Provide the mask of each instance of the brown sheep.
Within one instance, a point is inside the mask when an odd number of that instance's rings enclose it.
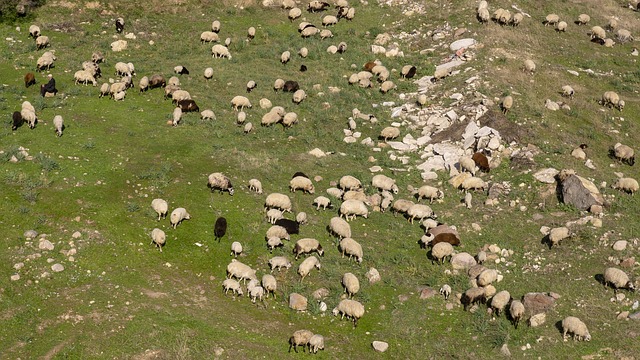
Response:
[[[485,172],[489,172],[490,170],[489,162],[486,155],[481,152],[477,152],[473,154],[472,158],[475,163],[481,171]]]
[[[27,88],[32,85],[36,83],[35,76],[32,72],[29,72],[25,74],[24,79],[25,87]]]

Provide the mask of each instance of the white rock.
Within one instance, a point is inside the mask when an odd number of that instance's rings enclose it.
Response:
[[[546,236],[547,235],[550,233],[551,228],[547,226],[542,226],[539,231],[540,231],[541,234]]]
[[[416,146],[417,144],[420,148],[421,147],[425,145],[430,141],[431,141],[431,137],[427,135],[425,135],[416,139]]]
[[[438,176],[437,173],[429,171],[428,171],[420,173],[423,180],[436,180]]]
[[[475,40],[471,38],[464,38],[466,39],[462,39],[452,42],[449,47],[451,51],[456,51],[462,48],[467,48],[476,44],[476,40]]]
[[[75,231],[72,235],[72,236],[73,239],[77,239],[81,237],[82,236],[80,232],[79,231]]]
[[[394,141],[390,141],[386,143],[393,149],[401,151],[408,151],[411,149],[411,145],[406,144],[402,142]]]
[[[374,143],[374,141],[369,137],[366,138],[361,141],[361,144],[369,146],[372,146]]]
[[[628,242],[624,240],[618,240],[620,241],[616,241],[613,245],[613,249],[617,251],[622,251],[626,249]]]
[[[373,341],[372,344],[373,347],[376,351],[381,352],[385,352],[388,348],[389,347],[388,343],[381,341]]]
[[[342,140],[346,143],[353,143],[357,142],[357,139],[355,137],[351,136],[347,136]]]
[[[548,169],[544,169],[540,170],[533,175],[535,179],[536,179],[541,182],[549,184],[552,184],[556,182],[555,177],[559,172],[559,171],[553,168],[546,168]]]
[[[378,45],[371,45],[371,50],[373,54],[384,54],[386,53],[386,49],[382,46]]]
[[[544,313],[539,313],[534,315],[529,319],[529,323],[531,327],[536,327],[540,326],[544,324],[546,320],[546,314]]]
[[[19,274],[15,274],[11,276],[10,279],[12,281],[16,281],[20,279],[20,275]]]
[[[54,245],[48,240],[45,239],[41,239],[38,245],[38,248],[41,250],[46,250],[51,251],[54,249]]]
[[[370,172],[374,173],[378,172],[383,171],[382,167],[375,165],[377,166],[370,167],[369,170]]]
[[[594,165],[592,160],[591,159],[587,159],[584,165],[588,168],[594,170],[596,169],[595,165]]]
[[[55,264],[51,266],[52,271],[56,272],[60,272],[64,270],[64,266],[58,263]]]
[[[454,100],[458,101],[464,98],[465,97],[461,94],[459,93],[455,93],[451,95],[450,94],[449,98]]]
[[[377,282],[381,280],[381,277],[377,269],[376,269],[372,267],[372,268],[369,269],[365,276],[366,276],[370,284],[371,283],[372,284]]]
[[[458,116],[454,110],[449,110],[445,115],[450,119],[453,121],[456,121],[458,118]]]
[[[325,152],[319,149],[320,148],[316,148],[308,152],[309,154],[318,158],[320,158],[326,156]]]

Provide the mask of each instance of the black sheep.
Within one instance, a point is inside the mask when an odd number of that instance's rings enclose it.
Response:
[[[219,243],[222,237],[226,234],[227,226],[227,222],[226,218],[222,217],[220,217],[216,220],[214,228],[215,241],[216,239]]]
[[[163,87],[163,89],[166,85],[166,81],[163,75],[154,74],[151,78],[149,82],[149,88],[154,89],[152,88]]]
[[[299,84],[295,81],[291,80],[287,80],[284,85],[283,90],[283,91],[288,92],[295,92],[295,91],[299,90]]]
[[[186,67],[182,66],[178,65],[180,66],[176,66],[175,69],[174,69],[177,74],[184,75],[189,75],[189,71]]]
[[[122,33],[124,28],[124,19],[122,18],[118,18],[115,23],[116,31],[118,33]]]
[[[302,64],[300,68],[300,72],[304,72],[307,71],[307,66],[303,64]]]
[[[23,119],[20,112],[16,111],[13,114],[12,131],[14,131],[18,129],[23,123]]]
[[[301,172],[296,172],[292,177],[292,179],[298,176],[300,176],[304,177],[308,179],[310,179],[305,173]]]
[[[177,106],[181,108],[182,112],[199,112],[199,108],[194,100],[188,99],[190,100],[181,100],[177,102]]]
[[[402,77],[407,78],[412,78],[416,75],[417,69],[415,66],[411,66],[407,72],[402,74]]]
[[[275,225],[278,225],[284,227],[289,235],[295,234],[299,234],[299,225],[296,221],[288,219],[280,219],[275,222]]]

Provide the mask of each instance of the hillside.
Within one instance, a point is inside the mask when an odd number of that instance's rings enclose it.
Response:
[[[307,20],[323,31],[322,18],[338,11],[306,12],[307,0],[297,2],[302,16],[291,21],[278,1],[230,0],[123,1],[48,1],[25,18],[0,23],[0,109],[4,115],[0,132],[0,180],[4,188],[0,206],[3,250],[0,254],[0,358],[5,359],[172,359],[297,357],[303,354],[287,353],[289,336],[299,328],[325,336],[325,349],[314,356],[336,359],[379,358],[482,359],[498,356],[508,348],[513,358],[630,359],[638,358],[638,294],[628,290],[614,291],[601,283],[607,267],[622,268],[636,285],[639,197],[611,188],[617,177],[640,178],[639,168],[616,160],[609,152],[618,141],[637,149],[640,107],[637,41],[620,42],[615,33],[621,28],[640,35],[639,14],[624,1],[523,1],[514,6],[509,2],[489,1],[490,14],[501,7],[524,16],[519,26],[478,22],[475,1],[349,0],[356,16],[329,27],[333,38],[301,37],[297,26]],[[514,300],[538,291],[554,299],[543,324],[532,328],[524,319],[516,329],[506,314],[494,315],[484,303],[465,311],[458,297],[473,285],[466,270],[431,261],[430,251],[419,246],[425,227],[389,210],[350,220],[352,237],[363,246],[362,264],[342,256],[326,225],[339,213],[341,200],[326,194],[346,174],[360,179],[367,197],[379,193],[370,181],[380,173],[395,179],[399,191],[392,196],[430,206],[439,222],[456,227],[461,241],[456,253],[488,253],[484,266],[499,271],[496,291],[508,290]],[[244,245],[238,260],[256,269],[258,278],[270,273],[268,262],[273,256],[287,256],[294,266],[273,273],[279,283],[276,295],[257,302],[222,291],[233,241]],[[603,213],[591,213],[564,202],[557,181],[541,182],[533,174],[547,168],[571,170],[593,183],[603,195]],[[263,209],[266,195],[276,192],[290,196],[294,210],[286,219],[306,211],[308,222],[271,254],[263,238],[269,226]],[[175,107],[161,89],[137,90],[140,78],[156,74],[177,77],[201,110],[212,109],[215,120],[201,120],[199,112],[183,113],[178,126],[170,126]],[[491,171],[475,174],[488,184],[483,190],[462,192],[448,182],[457,172],[459,156],[488,148]],[[358,325],[330,313],[345,295],[340,280],[347,271],[357,276],[361,288],[354,298],[366,307]],[[297,239],[317,238],[324,249],[320,268],[301,281],[293,251]],[[100,96],[100,84],[120,81],[114,72],[117,62],[134,63],[136,74],[123,102]],[[375,75],[369,89],[347,80],[374,59],[383,63],[395,88],[383,94]],[[268,109],[261,107],[261,98],[298,115],[293,127],[259,125]],[[97,51],[105,56],[96,86],[74,84],[74,74]],[[159,221],[150,205],[153,198],[167,199],[169,211],[182,206],[192,215],[173,230],[168,217]],[[575,315],[587,324],[592,341],[563,341],[561,319]],[[229,38],[230,59],[211,57],[212,43],[200,43],[200,33],[211,30],[213,20],[220,20],[219,44]],[[11,114],[28,100],[39,118],[34,130],[25,124],[12,132]],[[230,102],[235,95],[246,96],[254,106],[243,110],[254,129],[246,135]],[[307,96],[299,105],[292,102],[292,93],[272,90],[275,79],[296,80]],[[234,195],[207,189],[207,176],[215,171],[225,173],[234,185]],[[591,26],[606,27],[612,17],[618,25],[606,35],[616,42],[611,48],[590,40]],[[296,171],[310,175],[315,193],[289,192],[289,181]],[[445,195],[432,203],[414,198],[411,190],[425,185],[437,186]],[[573,236],[550,248],[544,228],[568,226]],[[35,23],[50,40],[50,47],[38,50],[27,29]],[[599,103],[605,91],[615,91],[625,103],[623,111]],[[53,68],[36,73],[36,61],[46,51],[54,51],[57,59]],[[56,80],[58,95],[44,99],[38,92],[50,72]],[[288,307],[291,292],[308,297],[308,309],[299,313]],[[214,223],[220,215],[228,219],[228,231],[220,242],[214,241]],[[161,252],[151,244],[150,232],[158,227],[168,235]],[[552,12],[568,23],[563,33],[543,23]],[[330,197],[333,207],[319,211],[312,203],[318,195]],[[386,141],[378,136],[385,127],[400,129],[400,136]],[[430,78],[443,66],[456,65],[448,76],[433,82]],[[55,137],[53,117],[64,117],[64,135]],[[404,65],[416,65],[416,76],[408,80],[400,76]],[[258,195],[247,187],[251,178],[260,179],[264,192]],[[372,341],[386,341],[390,347],[383,354],[373,350]],[[513,97],[513,107],[503,115],[500,103],[505,96]],[[570,155],[581,144],[587,144],[585,161]],[[127,49],[117,52],[110,48],[113,41],[127,40]],[[346,42],[346,52],[331,54],[326,48]],[[36,85],[25,88],[25,73],[35,72]],[[448,300],[437,292],[444,283],[453,288]],[[124,32],[117,34],[114,24],[117,17],[125,19]],[[587,26],[573,23],[582,13],[591,15]],[[522,71],[527,58],[537,65],[534,73]],[[378,270],[381,281],[369,282],[370,268]],[[190,69],[189,75],[172,73],[177,64]],[[328,291],[321,303],[312,296],[320,288]],[[576,90],[572,97],[561,96],[564,84]],[[473,41],[472,46],[450,47],[458,40]],[[282,52],[291,52],[291,61],[281,64]],[[249,27],[256,28],[255,39],[246,39]],[[214,76],[207,81],[202,74],[210,66]],[[306,59],[297,55],[302,46],[309,50]],[[245,88],[250,80],[258,84],[250,93]]]

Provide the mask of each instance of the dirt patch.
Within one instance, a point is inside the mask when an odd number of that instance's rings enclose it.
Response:
[[[155,299],[167,297],[168,295],[167,293],[157,292],[147,289],[143,289],[142,291],[144,294],[145,295],[151,298]]]
[[[163,359],[167,358],[166,353],[164,350],[151,350],[147,349],[144,353],[132,356],[132,360],[148,360]]]
[[[68,339],[60,343],[55,346],[44,355],[41,359],[44,360],[50,360],[54,358],[68,343],[72,341],[72,339]]]
[[[93,1],[86,3],[85,6],[87,9],[96,9],[101,7],[100,3],[96,1]]]

